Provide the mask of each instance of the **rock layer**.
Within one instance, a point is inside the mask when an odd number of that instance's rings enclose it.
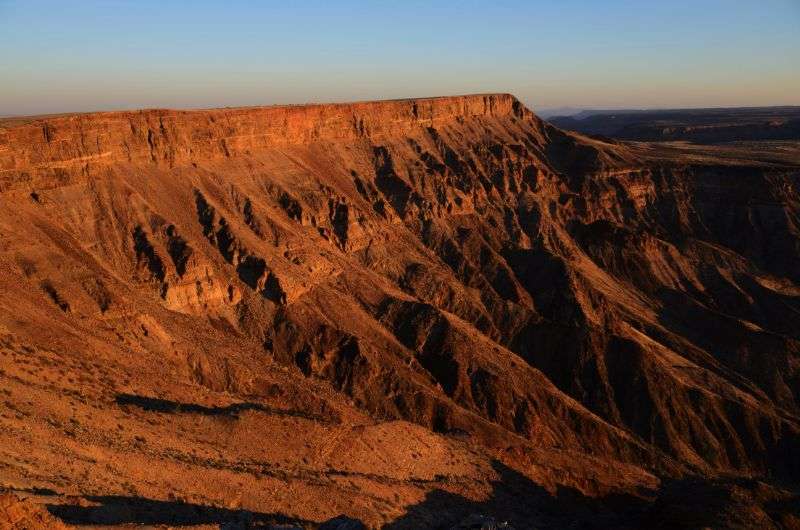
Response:
[[[798,401],[800,394],[800,202],[797,165],[666,156],[645,146],[613,143],[567,133],[546,124],[508,94],[366,103],[196,111],[147,111],[66,116],[6,124],[0,131],[0,262],[3,266],[0,327],[15,382],[31,379],[24,363],[52,357],[100,365],[79,385],[67,370],[41,390],[44,396],[75,392],[104,380],[85,400],[104,404],[118,395],[156,396],[174,402],[235,400],[270,410],[287,410],[309,424],[387,425],[386,462],[413,457],[462,480],[461,493],[479,497],[498,475],[503,489],[526,480],[552,492],[568,487],[586,498],[656,489],[659,477],[754,475],[796,481],[800,472]],[[348,514],[376,524],[399,516],[413,528],[431,514],[409,508],[413,494],[396,499],[377,493],[390,470],[377,463],[360,471],[380,506],[355,493]],[[337,515],[317,488],[302,509],[275,501],[272,507],[303,521],[323,521]],[[393,478],[422,492],[445,487],[435,476],[422,480],[411,471]],[[332,463],[325,447],[309,447],[325,458],[290,452],[316,473]],[[518,528],[548,519],[523,507],[512,514]],[[31,480],[30,466],[15,464],[3,473],[20,483]],[[219,475],[202,493],[216,503],[227,479]],[[208,451],[234,451],[228,459],[242,459],[242,447],[213,445]],[[119,419],[86,419],[87,432]],[[222,425],[208,427],[202,436],[219,442]],[[14,422],[10,416],[4,437],[20,441]],[[292,440],[299,427],[274,426]],[[144,460],[158,442],[140,443]],[[37,481],[53,481],[45,469],[36,470]],[[228,410],[209,403],[191,411]],[[25,401],[24,384],[9,402]],[[41,462],[57,446],[43,444]],[[451,525],[470,515],[453,512]]]

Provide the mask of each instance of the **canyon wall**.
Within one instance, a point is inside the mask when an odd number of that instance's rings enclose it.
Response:
[[[175,387],[288,402],[314,416],[363,414],[374,421],[406,420],[448,440],[461,440],[551,490],[567,486],[588,495],[655,487],[656,481],[694,475],[778,476],[793,482],[800,472],[800,362],[800,196],[797,166],[667,157],[642,147],[569,134],[543,122],[511,96],[502,94],[365,103],[193,111],[141,111],[64,116],[0,124],[0,235],[3,271],[0,322],[16,343],[58,351],[85,342],[85,357],[97,354],[120,374],[144,363],[148,379],[110,383],[116,392],[170,394]],[[273,372],[292,381],[278,399],[267,382]],[[326,389],[317,400],[304,384]]]

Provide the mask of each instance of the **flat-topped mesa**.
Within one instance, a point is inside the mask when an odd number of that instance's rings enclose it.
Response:
[[[414,127],[442,125],[452,121],[478,117],[499,117],[532,115],[529,111],[511,94],[486,94],[446,97],[334,104],[318,104],[183,111],[161,109],[81,114],[36,119],[16,125],[0,125],[0,190],[19,184],[42,172],[57,173],[85,166],[118,162],[155,163],[169,166],[257,151],[272,146],[377,137],[400,134]]]

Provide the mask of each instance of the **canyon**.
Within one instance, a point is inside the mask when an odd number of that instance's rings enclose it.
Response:
[[[800,528],[800,158],[742,148],[629,142],[565,131],[541,119],[509,93],[404,100],[186,111],[150,110],[0,119],[0,492],[0,517],[38,527],[340,528],[465,528],[482,517],[515,528]]]

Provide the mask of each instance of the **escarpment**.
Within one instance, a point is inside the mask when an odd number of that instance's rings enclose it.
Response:
[[[23,124],[0,132],[0,169],[5,187],[30,181],[46,186],[70,181],[75,176],[119,162],[142,163],[172,167],[240,155],[280,145],[308,144],[321,141],[352,141],[369,138],[395,136],[419,127],[430,127],[477,117],[521,117],[528,111],[511,95],[481,95],[471,96],[330,105],[324,104],[198,111],[151,110],[72,115]]]
[[[542,121],[510,95],[481,95],[365,103],[189,111],[154,110],[65,116],[0,126],[0,285],[0,330],[11,344],[57,353],[83,343],[80,354],[90,358],[94,347],[117,376],[137,366],[149,379],[109,382],[98,395],[146,389],[164,395],[179,387],[185,395],[216,393],[238,400],[257,399],[329,422],[412,422],[394,435],[417,439],[419,427],[436,440],[466,444],[551,490],[567,486],[588,495],[655,487],[656,476],[777,476],[792,482],[800,477],[800,177],[798,166],[664,158],[642,145],[614,143],[564,132]],[[336,452],[322,447],[309,461],[326,463]]]

